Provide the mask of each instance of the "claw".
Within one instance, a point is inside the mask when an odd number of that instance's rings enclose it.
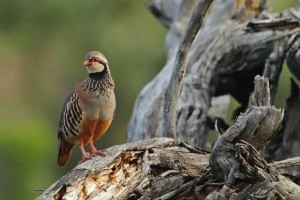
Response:
[[[91,151],[91,156],[94,157],[100,155],[101,156],[105,156],[105,154],[107,150],[105,149],[101,150],[93,151]]]
[[[78,162],[81,163],[82,163],[86,161],[86,160],[90,160],[92,157],[92,156],[87,154],[84,149],[83,144],[80,144],[80,148],[82,155],[82,160]]]
[[[92,159],[92,156],[82,156],[82,160],[78,162],[80,163],[80,164],[88,160]]]
[[[82,160],[78,162],[81,163],[82,163],[86,161],[87,160],[93,159],[91,158],[99,155],[104,157],[107,150],[106,149],[100,150],[96,150],[96,149],[93,144],[94,143],[90,143],[89,145],[88,143],[88,147],[90,148],[90,154],[86,153],[84,149],[83,144],[80,145],[80,149],[82,154]]]
[[[90,149],[90,155],[93,157],[100,155],[100,156],[104,156],[104,155],[106,151],[106,149],[100,150],[96,150],[96,149],[93,144],[94,143],[91,143],[88,145]]]

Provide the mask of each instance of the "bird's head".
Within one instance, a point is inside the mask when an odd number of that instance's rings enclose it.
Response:
[[[108,71],[108,62],[105,56],[101,53],[97,51],[91,51],[87,53],[85,57],[85,60],[82,65],[86,67],[88,72],[91,73],[95,73],[99,72]]]

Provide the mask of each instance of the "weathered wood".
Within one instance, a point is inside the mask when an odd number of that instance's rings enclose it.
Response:
[[[236,143],[233,149],[229,150],[236,153],[235,158],[237,165],[231,169],[230,174],[229,180],[228,184],[233,188],[225,193],[224,193],[223,189],[210,194],[211,196],[216,197],[215,196],[221,199],[239,199],[239,200],[252,198],[255,197],[260,197],[268,199],[284,199],[288,199],[295,200],[299,199],[300,193],[300,187],[296,184],[287,178],[283,176],[273,167],[278,166],[278,170],[281,167],[287,167],[282,163],[268,165],[266,161],[262,158],[260,156],[253,146],[243,141],[239,142],[241,143]],[[289,161],[287,165],[291,166],[295,164],[299,165],[299,157]],[[236,187],[238,187],[240,192],[233,190]],[[244,183],[241,186],[240,183]]]
[[[225,186],[219,191],[214,191],[208,195],[205,199],[206,200],[227,200],[227,199],[231,200],[235,200],[234,196],[237,196],[237,193],[236,193],[231,189],[226,186]]]
[[[165,26],[169,29],[172,29],[171,26],[177,26],[179,23],[179,32],[182,33],[184,28],[181,24],[186,24],[189,18],[195,4],[196,0],[191,0],[187,1],[183,0],[151,0],[148,4],[148,8],[157,19]],[[177,24],[173,24],[174,21]]]
[[[279,79],[280,73],[282,69],[284,60],[286,54],[287,38],[282,39],[275,42],[274,43],[273,51],[272,52],[266,60],[264,69],[263,76],[269,78],[270,88],[270,93],[271,103],[273,104],[277,90],[277,88],[279,83]]]
[[[138,98],[140,99],[135,103],[133,116],[130,121],[128,128],[127,141],[135,141],[152,138],[157,136],[162,135],[163,120],[163,106],[166,88],[169,82],[173,67],[173,62],[175,58],[176,49],[178,45],[184,29],[186,25],[187,21],[190,17],[193,9],[187,9],[189,8],[193,8],[195,1],[182,1],[174,3],[173,1],[157,0],[151,1],[152,6],[160,7],[168,2],[168,6],[164,6],[170,8],[177,11],[172,15],[172,22],[169,27],[170,27],[166,40],[167,56],[169,60],[164,70],[161,71],[157,76],[154,81],[150,82],[141,92]],[[167,16],[168,9],[160,9],[161,15]],[[179,6],[180,4],[180,9],[175,6]],[[159,129],[160,131],[156,131]],[[138,114],[136,113],[141,112]]]
[[[237,198],[238,200],[257,199],[263,198],[273,200],[282,200],[286,199],[295,200],[299,199],[299,193],[294,193],[293,188],[294,184],[291,182],[280,181],[276,182],[265,181],[261,182],[258,182],[252,185],[249,185]]]
[[[190,188],[180,188],[185,184],[193,185],[200,181],[197,179],[207,171],[209,153],[198,150],[177,140],[165,138],[150,139],[152,140],[143,141],[116,146],[109,148],[105,157],[98,156],[77,166],[48,189],[37,199],[115,199],[154,199],[165,195],[174,196],[172,192],[179,190],[182,192]]]
[[[198,31],[202,25],[204,17],[209,7],[213,0],[199,0],[196,5],[190,20],[187,26],[184,34],[180,43],[178,47],[177,54],[176,54],[174,66],[171,78],[167,89],[166,94],[163,112],[164,112],[164,120],[163,137],[171,137],[176,138],[176,112],[178,101],[179,96],[182,88],[183,82],[184,77],[186,72],[186,59],[190,48]]]
[[[258,74],[268,73],[271,80],[271,86],[272,96],[276,92],[278,76],[283,61],[286,44],[281,43],[293,35],[299,33],[299,23],[297,24],[294,16],[288,13],[281,16],[277,15],[263,15],[264,21],[258,17],[249,22],[240,22],[240,20],[231,20],[235,14],[235,0],[229,0],[225,2],[218,0],[214,5],[203,26],[196,36],[187,58],[187,69],[178,105],[176,118],[177,122],[176,127],[178,138],[191,144],[200,147],[205,147],[208,130],[210,129],[208,123],[210,117],[208,113],[212,97],[227,94],[231,94],[237,101],[241,103],[241,107],[236,113],[244,112],[247,107],[249,95],[253,89],[252,79]],[[148,138],[162,136],[163,128],[163,112],[164,96],[170,77],[175,58],[176,48],[180,39],[180,34],[173,30],[171,25],[170,31],[167,37],[168,55],[168,60],[166,65],[158,75],[142,90],[135,103],[133,114],[128,127],[128,141],[135,141]],[[272,67],[277,67],[270,75]],[[168,43],[172,41],[173,45]]]
[[[272,163],[270,163],[270,166],[272,166],[277,169],[279,170],[281,169],[285,169],[290,167],[299,166],[300,166],[300,157],[295,157],[293,158],[287,159],[279,161]]]
[[[77,166],[71,171],[50,187],[36,199],[113,199],[178,199],[182,197],[194,199],[236,199],[237,196],[241,197],[262,194],[271,196],[274,190],[277,194],[293,200],[298,198],[299,192],[299,186],[277,173],[275,169],[284,167],[282,162],[280,163],[267,164],[259,155],[253,147],[243,142],[236,144],[235,149],[239,155],[236,159],[240,164],[240,173],[235,172],[236,180],[245,181],[243,186],[236,184],[230,187],[218,182],[212,178],[208,165],[209,155],[207,152],[200,151],[180,141],[166,138],[159,138],[143,141],[116,146],[109,148],[106,157],[96,157]],[[299,158],[296,158],[287,162],[293,165],[299,162]],[[246,183],[250,179],[256,179],[261,181],[255,183]],[[239,186],[239,191],[234,189]],[[265,187],[260,187],[267,183]]]
[[[269,141],[273,134],[274,134],[280,129],[283,118],[283,111],[270,105],[270,93],[268,79],[257,76],[255,78],[255,88],[249,100],[249,106],[245,113],[241,114],[230,128],[226,130],[226,132],[218,138],[212,148],[211,163],[212,170],[215,176],[226,181],[230,181],[232,170],[238,166],[236,159],[236,152],[231,150],[235,148],[235,144],[240,141],[243,140],[253,145],[256,149],[261,150]]]
[[[240,182],[248,183],[243,191],[237,195],[232,192],[232,199],[247,199],[251,197],[263,197],[269,199],[276,199],[281,196],[284,199],[299,199],[300,195],[300,187],[289,179],[281,175],[276,169],[285,168],[288,166],[299,165],[299,158],[291,160],[287,160],[285,166],[283,163],[269,164],[260,156],[256,149],[261,150],[267,144],[270,139],[280,128],[283,117],[283,112],[271,106],[270,101],[270,95],[268,79],[257,76],[255,79],[255,88],[249,100],[249,106],[245,114],[241,114],[232,126],[222,135],[218,138],[213,147],[210,159],[210,164],[213,174],[217,177],[226,181],[232,187]],[[227,199],[231,198],[231,194],[225,198],[223,190],[212,195]],[[249,183],[254,183],[253,185]]]
[[[287,64],[290,70],[297,79],[300,80],[300,43],[300,34],[297,34],[292,37],[291,38],[289,42],[291,46],[290,47],[287,53]]]

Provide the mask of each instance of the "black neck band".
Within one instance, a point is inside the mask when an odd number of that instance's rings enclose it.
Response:
[[[107,73],[107,71],[105,70],[101,72],[91,73],[89,75],[90,78],[98,80],[102,79]]]

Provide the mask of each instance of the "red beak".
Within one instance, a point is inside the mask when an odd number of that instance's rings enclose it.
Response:
[[[91,64],[89,60],[85,60],[82,65],[85,66],[90,66]]]

